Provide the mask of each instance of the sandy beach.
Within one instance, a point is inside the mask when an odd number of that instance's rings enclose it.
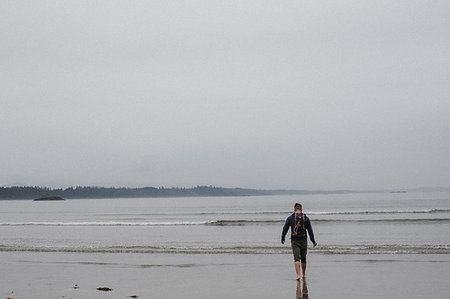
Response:
[[[193,255],[171,254],[98,254],[14,252],[0,252],[1,298],[180,298],[294,298],[303,296],[299,298],[449,298],[448,278],[450,273],[450,259],[448,255],[375,255],[337,255],[310,254],[306,282],[297,283],[291,261],[291,256],[286,254],[252,255],[204,254]],[[110,291],[98,291],[99,286],[113,289]],[[304,289],[306,283],[307,292],[298,293]]]

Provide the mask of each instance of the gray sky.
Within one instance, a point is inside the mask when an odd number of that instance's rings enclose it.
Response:
[[[334,1],[195,0],[147,1],[3,1],[0,6],[0,185],[42,185],[56,187],[83,185],[121,186],[179,186],[212,185],[229,187],[323,189],[404,188],[422,186],[448,186],[450,179],[450,1]]]

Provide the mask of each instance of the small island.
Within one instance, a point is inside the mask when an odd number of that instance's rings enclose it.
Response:
[[[44,195],[38,198],[32,200],[34,201],[57,201],[66,200],[63,198],[58,196]]]

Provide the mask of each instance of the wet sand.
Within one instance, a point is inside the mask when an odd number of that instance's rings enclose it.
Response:
[[[21,252],[0,252],[0,298],[178,298],[366,298],[449,298],[448,277],[450,277],[450,255],[327,255],[310,253],[306,282],[297,283],[290,255],[282,254],[239,255],[219,254],[108,254]],[[100,291],[96,288],[110,288],[110,291]],[[307,287],[308,293],[298,293]]]

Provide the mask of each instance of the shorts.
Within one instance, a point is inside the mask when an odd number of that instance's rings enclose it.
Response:
[[[301,263],[305,263],[306,265],[307,245],[307,240],[305,239],[291,239],[291,245],[294,257],[294,261],[297,262],[301,261]]]

